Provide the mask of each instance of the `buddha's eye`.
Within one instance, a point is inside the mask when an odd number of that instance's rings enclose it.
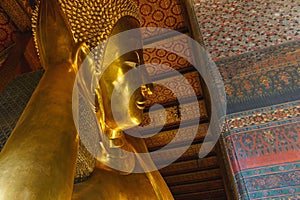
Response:
[[[136,101],[136,105],[140,110],[144,110],[145,108],[145,103],[147,102],[143,101]]]

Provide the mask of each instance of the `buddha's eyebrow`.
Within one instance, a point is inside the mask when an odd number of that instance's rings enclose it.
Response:
[[[133,68],[135,68],[137,65],[137,63],[132,61],[124,61],[124,65],[125,64]]]

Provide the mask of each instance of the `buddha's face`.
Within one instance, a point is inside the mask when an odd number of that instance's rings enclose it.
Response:
[[[142,82],[143,77],[142,72],[140,76],[129,77],[125,78],[124,75],[142,63],[142,50],[134,51],[118,56],[116,60],[114,56],[119,54],[118,50],[126,45],[136,45],[136,47],[140,46],[141,38],[133,35],[125,41],[108,42],[104,59],[109,60],[110,56],[114,57],[113,62],[106,68],[99,81],[100,91],[103,104],[99,112],[104,112],[104,119],[100,116],[100,123],[104,123],[107,128],[114,129],[127,129],[138,125],[142,122],[144,103],[144,97],[141,88],[136,88],[136,84],[133,82]],[[133,18],[128,17],[120,19],[114,28],[112,34],[116,34],[126,30],[139,27],[138,22]],[[116,123],[115,118],[117,114],[118,124]],[[112,97],[113,91],[114,93],[114,97]],[[114,99],[113,104],[112,103],[112,98]],[[134,91],[133,94],[129,91]]]

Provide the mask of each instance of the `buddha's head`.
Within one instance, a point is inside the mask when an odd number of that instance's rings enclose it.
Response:
[[[50,62],[55,64],[70,59],[76,50],[77,44],[85,43],[91,51],[101,43],[108,40],[108,42],[105,47],[100,53],[104,56],[104,60],[110,60],[113,56],[113,62],[104,70],[99,82],[99,86],[96,92],[96,101],[97,111],[102,113],[97,115],[101,124],[102,128],[115,129],[128,129],[141,123],[144,104],[143,91],[148,91],[145,86],[138,89],[132,95],[128,92],[133,88],[132,81],[124,78],[124,75],[132,69],[143,63],[142,54],[142,50],[137,50],[121,55],[120,50],[128,45],[141,47],[141,34],[130,35],[126,40],[109,41],[109,37],[130,29],[139,28],[140,24],[138,19],[137,8],[135,4],[130,0],[119,0],[115,1],[107,0],[92,0],[88,1],[84,0],[59,0],[52,3],[57,5],[46,6],[51,1],[41,1],[40,7],[51,7],[54,11],[39,13],[41,21],[39,28],[44,30],[35,30],[36,37],[41,60],[46,69]],[[114,90],[116,101],[113,106],[118,116],[118,125],[114,119],[111,102]],[[142,80],[145,73],[141,73],[141,76],[135,77],[135,81]],[[38,9],[39,12],[49,9]],[[103,66],[95,66],[100,69]],[[116,88],[117,83],[120,87]]]
[[[101,150],[103,163],[112,162],[118,165],[128,165],[121,168],[133,170],[134,158],[129,158],[130,161],[119,158],[125,158],[118,150],[126,145],[125,139],[122,130],[134,127],[140,124],[143,116],[144,100],[144,93],[151,91],[144,85],[137,89],[131,94],[130,90],[135,89],[136,85],[132,83],[133,79],[125,79],[124,75],[132,70],[137,66],[143,63],[141,45],[141,33],[130,35],[124,40],[109,40],[110,37],[127,30],[140,27],[136,5],[130,0],[65,0],[49,1],[51,0],[41,0],[33,21],[37,26],[33,29],[42,64],[46,70],[51,66],[63,63],[70,66],[70,71],[76,71],[80,64],[76,61],[79,50],[82,50],[86,54],[88,48],[92,53],[95,47],[107,40],[104,46],[100,45],[102,49],[97,49],[101,55],[101,59],[94,55],[95,67],[102,72],[95,88],[90,85],[84,86],[86,90],[96,89],[93,91],[88,91],[96,94],[96,99],[90,100],[89,104],[95,104],[96,108],[96,115],[99,121],[103,131],[105,131],[108,141],[102,136],[102,140],[99,145],[104,144],[105,147]],[[127,47],[127,45],[136,46],[138,50],[122,54],[121,50]],[[134,82],[143,82],[145,73],[141,72],[139,76],[134,77]],[[108,66],[103,68],[99,60],[103,60],[103,63],[112,59]],[[116,122],[113,110],[117,112],[118,118],[118,123]],[[106,150],[110,151],[110,159],[107,160]],[[112,105],[113,92],[116,95],[114,104]],[[119,87],[115,86],[119,83]]]
[[[141,47],[141,34],[138,32],[132,32],[135,34],[127,35],[126,40],[121,38],[110,41],[109,39],[105,49],[104,62],[110,60],[109,64],[103,73],[99,81],[99,92],[102,97],[96,100],[102,101],[102,110],[105,114],[105,119],[100,119],[100,121],[104,122],[107,127],[105,128],[116,129],[126,129],[131,128],[140,124],[142,120],[143,112],[145,101],[143,94],[143,90],[144,86],[136,89],[136,83],[140,83],[146,79],[143,72],[136,70],[135,75],[127,77],[124,75],[143,63],[142,54],[141,50],[132,51],[125,54],[121,55],[121,49],[129,46],[133,47],[133,49]],[[112,36],[127,30],[137,28],[139,27],[139,23],[134,17],[122,17],[115,25],[112,31]],[[115,121],[117,116],[118,123]],[[114,97],[112,95],[114,91]],[[111,101],[113,97],[114,101]]]

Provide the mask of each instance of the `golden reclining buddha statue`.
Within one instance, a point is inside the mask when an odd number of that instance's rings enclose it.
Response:
[[[127,72],[143,62],[141,50],[130,52],[113,61],[103,73],[95,89],[95,97],[94,102],[90,102],[95,108],[95,115],[99,122],[102,135],[106,140],[99,141],[100,147],[99,157],[95,159],[85,148],[81,142],[73,119],[72,108],[72,94],[74,83],[82,62],[89,54],[90,50],[98,45],[112,35],[131,29],[139,27],[139,23],[136,5],[130,0],[40,0],[33,21],[33,28],[34,36],[42,66],[45,70],[44,75],[24,111],[0,155],[0,200],[41,199],[166,199],[174,199],[158,171],[136,174],[127,174],[111,169],[106,162],[114,162],[125,167],[127,172],[132,171],[134,167],[143,167],[143,161],[133,157],[123,156],[119,150],[123,149],[134,152],[148,152],[143,140],[126,135],[121,129],[134,127],[141,123],[143,113],[144,93],[151,93],[149,86],[144,85],[131,96],[125,91],[118,91],[120,103],[115,105],[124,123],[118,124],[114,121],[111,104],[112,93],[117,79],[123,87],[131,87],[130,83],[122,78]],[[97,56],[107,57],[111,54],[117,54],[118,49],[130,42],[139,44],[140,40],[134,36],[126,41],[108,42],[105,48]],[[80,179],[88,176],[90,177],[83,182],[74,185],[74,178]],[[91,60],[90,67],[93,74],[95,64]],[[124,99],[128,100],[130,105],[122,103]]]

